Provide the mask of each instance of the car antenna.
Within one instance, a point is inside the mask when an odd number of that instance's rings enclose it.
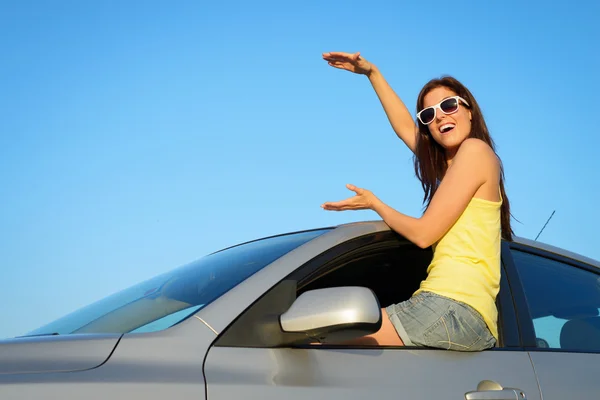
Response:
[[[549,222],[550,220],[553,216],[555,212],[555,210],[554,209],[552,213],[538,234],[535,239],[536,242],[538,238]]]

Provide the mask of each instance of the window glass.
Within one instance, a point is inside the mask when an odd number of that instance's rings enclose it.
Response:
[[[190,316],[269,264],[297,247],[326,232],[328,230],[314,230],[263,239],[232,247],[206,256],[194,262],[140,283],[103,299],[28,333],[28,335],[43,335],[85,333],[112,333],[151,332],[165,329]]]
[[[600,276],[592,272],[553,260],[521,251],[513,250],[513,257],[521,279],[535,331],[538,347],[569,350],[600,351]]]

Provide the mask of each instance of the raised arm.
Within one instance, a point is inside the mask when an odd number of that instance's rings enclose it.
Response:
[[[330,52],[323,54],[323,58],[327,61],[330,66],[367,76],[375,91],[390,123],[397,136],[405,143],[410,150],[414,153],[416,148],[416,142],[417,128],[409,110],[387,82],[377,67],[362,57],[359,52],[353,54],[341,52]]]

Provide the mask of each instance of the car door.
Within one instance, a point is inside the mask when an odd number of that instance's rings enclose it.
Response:
[[[598,398],[600,391],[600,381],[597,376],[600,369],[600,271],[597,261],[579,262],[580,257],[554,249],[547,251],[537,248],[534,243],[516,243],[511,246],[512,260],[506,260],[520,277],[520,283],[513,282],[513,290],[522,290],[523,294],[515,296],[525,343],[530,353],[544,400],[583,399]]]
[[[319,345],[295,347],[271,347],[252,342],[252,322],[246,317],[265,304],[282,304],[275,299],[257,303],[244,312],[217,340],[207,354],[204,367],[208,400],[220,400],[236,398],[276,399],[309,399],[313,398],[342,399],[394,398],[419,399],[541,399],[536,379],[528,353],[520,348],[518,331],[509,287],[504,272],[500,298],[502,343],[501,347],[481,352],[469,353],[406,347],[364,347]],[[314,266],[302,265],[294,276],[304,276],[314,273]],[[360,250],[347,248],[346,252],[354,251],[353,256],[361,257]],[[227,332],[237,330],[238,334],[227,336]],[[326,257],[319,263],[328,263]],[[264,299],[272,295],[264,293]],[[282,313],[274,309],[270,313]],[[334,257],[341,257],[338,251]]]

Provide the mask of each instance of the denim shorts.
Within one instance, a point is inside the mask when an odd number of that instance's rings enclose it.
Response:
[[[462,351],[480,351],[493,347],[496,341],[482,317],[477,311],[468,305],[430,292],[421,292],[400,304],[394,304],[386,308],[386,312],[400,337],[406,346],[428,347]]]

